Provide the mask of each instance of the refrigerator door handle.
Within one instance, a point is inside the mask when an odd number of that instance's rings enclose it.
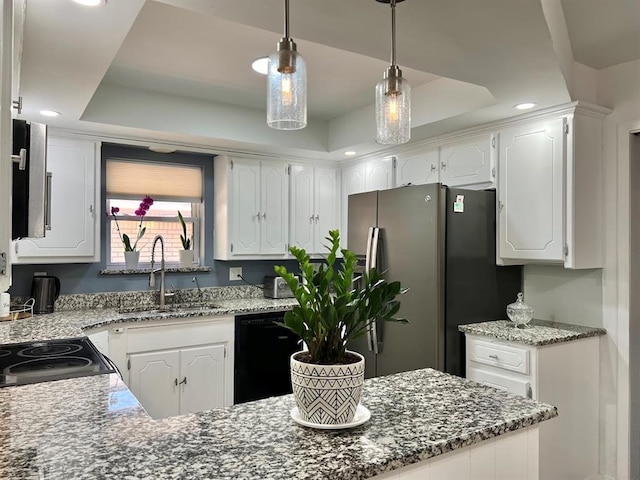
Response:
[[[371,261],[370,268],[377,268],[377,263],[379,240],[380,228],[376,227],[373,230],[373,241],[371,249]]]
[[[372,338],[373,352],[376,354],[380,353],[379,352],[378,338],[377,331],[377,322],[375,318],[371,322],[370,326],[370,330]]]
[[[368,351],[374,351],[374,346],[372,332],[371,321],[367,326],[366,333],[367,331],[367,345]]]
[[[365,261],[365,272],[369,272],[368,271],[371,267],[371,251],[373,235],[374,227],[369,227],[368,231],[367,242],[366,254]]]

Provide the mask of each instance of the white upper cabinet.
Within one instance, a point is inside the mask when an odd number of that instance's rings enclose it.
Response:
[[[336,169],[310,166],[292,165],[290,176],[291,201],[290,206],[290,244],[303,248],[310,254],[325,253],[324,240],[330,230],[339,228],[338,213],[339,193],[338,186],[338,173]]]
[[[414,185],[435,183],[439,182],[439,148],[431,148],[421,152],[398,155],[396,162],[396,186],[405,186],[410,184]]]
[[[510,263],[548,262],[561,263],[567,268],[598,268],[603,266],[602,208],[603,190],[602,151],[602,120],[605,114],[600,110],[577,107],[560,116],[506,128],[499,133],[499,192],[498,257]]]
[[[214,258],[223,259],[259,257],[271,255],[281,257],[287,253],[288,221],[288,165],[280,162],[267,162],[251,159],[219,156],[214,159],[215,220]]]
[[[440,183],[450,186],[461,186],[470,187],[474,186],[491,187],[495,179],[495,136],[485,134],[454,143],[444,145],[440,147],[440,163],[439,167]]]
[[[446,143],[436,147],[426,147],[405,152],[401,151],[396,155],[395,170],[395,186],[403,186],[411,184],[418,184],[441,183],[445,185],[474,189],[495,187],[496,143],[495,136],[487,133]]]
[[[499,228],[499,250],[501,258],[517,260],[540,260],[563,261],[563,217],[564,177],[563,171],[564,161],[564,118],[560,118],[506,129],[500,133]]]
[[[388,189],[394,187],[394,162],[395,158],[393,156],[370,160],[365,163],[365,191],[371,191]]]
[[[50,227],[47,227],[44,238],[36,239],[22,239],[14,243],[15,263],[86,263],[99,261],[100,255],[99,241],[100,221],[99,207],[100,203],[100,196],[99,142],[49,136],[47,143],[47,170],[50,174]]]

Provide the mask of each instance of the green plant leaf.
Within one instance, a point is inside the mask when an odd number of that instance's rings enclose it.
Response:
[[[297,261],[302,280],[283,266],[273,267],[276,274],[282,277],[291,289],[298,303],[286,316],[282,325],[297,334],[308,347],[312,363],[329,364],[342,363],[348,342],[365,334],[373,320],[384,321],[407,322],[402,318],[395,318],[401,304],[396,298],[407,291],[397,282],[386,282],[383,274],[374,269],[361,275],[355,273],[357,258],[354,253],[346,249],[340,250],[340,236],[338,230],[331,230],[326,238],[328,253],[323,263],[313,264],[305,250],[292,246],[289,250]],[[342,253],[342,259],[338,262],[338,252]]]

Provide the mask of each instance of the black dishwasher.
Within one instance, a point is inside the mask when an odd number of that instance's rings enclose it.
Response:
[[[241,403],[284,394],[291,393],[289,360],[292,353],[301,349],[301,344],[297,335],[285,328],[274,323],[283,321],[285,312],[274,312],[236,316],[235,323],[234,394],[234,403]]]

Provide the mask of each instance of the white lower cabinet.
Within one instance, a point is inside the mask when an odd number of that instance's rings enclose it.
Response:
[[[539,464],[540,480],[581,480],[597,477],[599,452],[599,409],[598,405],[599,377],[599,337],[595,337],[538,347],[503,341],[491,338],[466,334],[466,374],[468,379],[516,394],[551,404],[558,407],[558,418],[539,424]]]
[[[165,350],[157,352],[130,354],[129,388],[153,418],[161,418],[181,414],[194,413],[205,410],[224,406],[224,385],[225,345],[217,344],[174,350]]]
[[[181,414],[192,413],[233,404],[233,381],[234,317],[204,317],[196,319],[172,319],[112,326],[109,330],[108,354],[122,372],[124,381],[152,418],[162,418]],[[99,338],[100,332],[89,334],[90,339]]]

